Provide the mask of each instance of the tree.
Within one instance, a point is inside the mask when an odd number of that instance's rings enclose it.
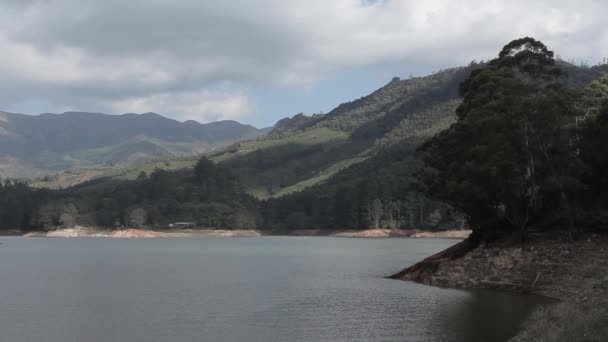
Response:
[[[439,223],[440,223],[442,219],[442,215],[440,210],[437,209],[432,212],[431,213],[428,217],[427,220],[428,225],[433,227],[437,227]]]
[[[358,222],[357,208],[359,200],[356,190],[348,187],[337,190],[334,196],[332,215],[335,227],[358,227]]]
[[[76,221],[74,217],[71,214],[67,213],[62,213],[59,219],[59,222],[62,226],[67,227],[72,227],[76,225]]]
[[[517,39],[512,41],[503,47],[499,54],[498,58],[489,63],[502,68],[511,68],[511,70],[515,70],[528,77],[533,78],[537,81],[539,80],[552,81],[554,77],[560,75],[561,71],[555,65],[554,53],[547,48],[543,43],[530,37]]]
[[[78,214],[78,210],[75,205],[71,203],[68,203],[63,205],[60,216],[59,215],[59,220],[58,220],[61,225],[65,227],[72,227],[76,225],[76,218]]]
[[[215,164],[211,160],[204,156],[199,159],[194,169],[196,178],[201,182],[208,180],[216,175],[216,171]]]
[[[426,142],[419,150],[426,167],[420,174],[420,178],[430,195],[449,204],[463,213],[471,227],[478,231],[519,230],[525,240],[529,223],[541,219],[549,206],[554,205],[562,210],[569,218],[570,224],[573,216],[572,193],[576,190],[577,165],[572,143],[571,129],[576,113],[572,99],[574,95],[559,85],[558,80],[560,72],[555,66],[553,55],[542,43],[530,38],[522,38],[511,42],[503,48],[498,57],[483,67],[474,71],[460,86],[460,93],[464,100],[457,110],[458,121],[449,128]]]
[[[386,210],[385,217],[388,222],[387,223],[389,227],[395,229],[395,228],[399,228],[401,225],[401,207],[400,209],[401,204],[400,201],[392,201],[386,206]]]
[[[53,202],[44,205],[39,208],[36,213],[35,218],[35,224],[47,229],[57,227],[60,223],[60,217],[62,214],[62,207],[57,203]]]
[[[145,173],[147,172],[141,171],[138,176],[136,180],[139,182],[142,182],[148,180],[148,175]]]
[[[146,223],[147,219],[147,213],[145,209],[141,208],[134,208],[129,212],[128,217],[128,222],[131,227],[139,228],[143,227]]]
[[[581,150],[581,158],[588,166],[588,170],[582,179],[587,186],[588,190],[586,201],[588,206],[592,208],[597,207],[602,210],[608,209],[608,172],[608,155],[603,153],[608,145],[608,96],[603,102],[597,116],[585,123],[583,128]]]
[[[383,213],[383,205],[381,200],[377,198],[369,205],[368,209],[368,213],[369,221],[374,226],[371,228],[380,228],[380,221],[382,217]]]
[[[608,75],[604,76],[591,82],[583,91],[582,99],[578,103],[580,115],[579,120],[581,124],[588,121],[586,120],[592,118],[598,115],[599,110],[602,106],[604,101],[608,99]]]
[[[232,216],[234,222],[233,223],[234,226],[231,228],[244,229],[252,229],[256,228],[256,224],[257,218],[254,212],[246,210],[238,210]]]

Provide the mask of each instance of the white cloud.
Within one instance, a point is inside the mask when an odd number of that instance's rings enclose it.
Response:
[[[564,58],[576,58],[594,62],[608,55],[608,29],[604,17],[608,10],[608,1],[600,0],[565,1],[561,0],[483,0],[452,1],[448,0],[403,1],[335,0],[259,0],[255,1],[229,0],[217,1],[205,0],[59,0],[47,1],[25,0],[0,0],[0,103],[0,108],[32,98],[42,99],[57,107],[108,108],[118,112],[149,110],[170,113],[179,118],[237,118],[240,113],[251,112],[252,103],[242,89],[257,85],[274,84],[311,86],[319,79],[348,68],[397,63],[413,68],[425,69],[462,65],[473,59],[488,59],[496,55],[500,47],[512,39],[530,35],[540,39]],[[235,90],[213,90],[225,82],[236,84]]]
[[[134,97],[115,101],[109,104],[108,111],[114,113],[132,112],[133,113],[156,112],[169,116],[182,121],[191,120],[202,122],[216,121],[222,119],[241,120],[254,113],[254,109],[247,96],[241,93],[227,93],[216,91],[204,91],[184,93],[161,93],[143,97]]]

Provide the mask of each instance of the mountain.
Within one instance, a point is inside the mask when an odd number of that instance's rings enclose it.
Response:
[[[34,177],[74,168],[87,168],[119,164],[131,165],[139,161],[155,157],[166,157],[199,154],[236,141],[263,135],[265,131],[233,121],[222,121],[204,124],[193,121],[181,122],[167,118],[155,113],[112,115],[97,113],[69,112],[61,114],[42,114],[37,116],[0,112],[0,177]]]
[[[237,175],[246,191],[263,202],[260,208],[264,229],[279,230],[318,228],[335,230],[370,227],[373,212],[382,211],[387,225],[432,228],[461,226],[462,218],[443,204],[432,201],[412,189],[413,174],[418,166],[414,151],[424,140],[448,127],[455,121],[455,110],[460,102],[458,86],[479,64],[444,70],[428,76],[405,79],[394,78],[384,86],[372,93],[356,100],[341,104],[327,114],[307,116],[301,114],[279,121],[267,136],[237,143],[210,155],[220,166],[230,170]],[[391,222],[388,217],[402,217]]]
[[[413,157],[413,151],[420,143],[451,125],[455,120],[455,111],[461,100],[458,93],[459,85],[474,69],[481,67],[481,63],[472,63],[468,66],[443,70],[429,76],[404,79],[394,78],[387,84],[369,95],[340,105],[325,115],[317,114],[310,116],[300,114],[279,121],[268,135],[256,139],[238,142],[211,155],[213,159],[229,168],[240,176],[249,192],[261,199],[280,197],[324,182],[342,170],[362,162],[375,163],[373,157],[385,156],[387,151],[402,155],[402,150],[409,149],[408,156]],[[574,88],[580,88],[608,72],[608,65],[585,68],[562,62],[561,67],[567,76],[562,81]],[[374,168],[385,168],[386,164],[376,164]]]
[[[229,168],[240,176],[249,192],[262,199],[283,196],[323,182],[343,169],[362,162],[374,156],[382,149],[407,139],[413,144],[449,126],[455,120],[454,111],[459,103],[458,85],[476,65],[445,70],[429,76],[401,80],[395,77],[388,84],[369,95],[348,103],[343,103],[327,114],[308,116],[301,114],[279,121],[267,136],[237,143],[212,155],[213,159]]]

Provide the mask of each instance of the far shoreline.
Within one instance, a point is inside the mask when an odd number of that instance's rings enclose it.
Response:
[[[100,237],[111,238],[178,238],[201,237],[260,237],[265,236],[324,237],[378,239],[379,238],[435,238],[466,239],[471,231],[463,230],[429,231],[397,229],[379,229],[332,231],[317,229],[283,230],[270,231],[250,229],[164,229],[142,228],[110,229],[76,226],[78,227],[24,232],[17,230],[1,231],[0,236],[14,236],[48,238]]]

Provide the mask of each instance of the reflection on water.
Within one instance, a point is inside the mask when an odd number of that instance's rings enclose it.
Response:
[[[3,238],[0,250],[0,341],[43,341],[47,342],[168,341],[296,341],[411,341],[415,342],[464,341],[504,341],[510,336],[537,302],[534,298],[492,292],[449,290],[383,278],[453,244],[454,240],[299,238],[264,237],[236,239],[206,238],[132,240],[94,239],[41,239]]]
[[[549,304],[551,300],[545,297],[529,295],[517,295],[511,293],[487,290],[472,290],[466,292],[466,296],[457,297],[447,305],[445,309],[438,312],[437,321],[442,323],[442,328],[450,340],[478,342],[491,341],[506,341],[513,337],[521,324],[523,318],[528,317],[536,306]]]

